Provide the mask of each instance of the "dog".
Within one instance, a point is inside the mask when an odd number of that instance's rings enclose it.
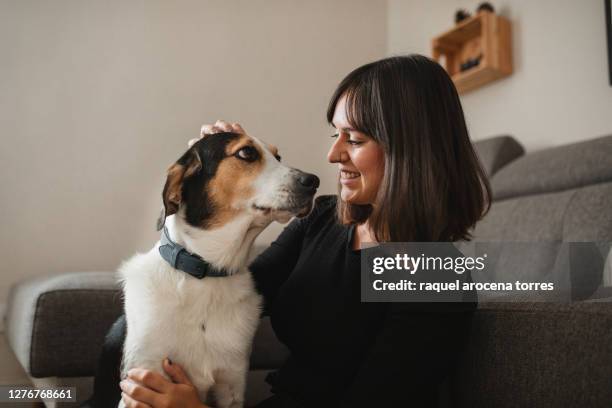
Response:
[[[225,132],[206,135],[192,145],[168,170],[163,193],[163,211],[158,222],[161,238],[150,251],[134,256],[119,267],[119,274],[125,301],[125,318],[117,320],[109,336],[118,350],[118,337],[126,336],[122,339],[121,379],[131,367],[139,367],[165,374],[161,364],[165,356],[184,367],[204,403],[213,393],[217,407],[242,408],[252,340],[260,318],[262,301],[246,265],[254,239],[274,220],[285,224],[294,216],[303,217],[310,212],[319,182],[317,176],[283,165],[276,148],[246,134]],[[89,406],[95,406],[96,393],[103,393],[104,381],[99,375],[116,380],[115,376],[99,371],[112,369],[114,358],[103,361],[109,346],[105,345],[96,377],[94,397]],[[110,381],[106,381],[107,391],[111,386]]]

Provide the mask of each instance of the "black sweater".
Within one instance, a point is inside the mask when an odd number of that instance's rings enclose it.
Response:
[[[269,314],[276,336],[289,348],[291,355],[285,363],[269,380],[273,392],[287,394],[309,406],[360,407],[416,407],[437,405],[437,386],[450,371],[467,335],[474,303],[360,303],[360,251],[351,250],[354,226],[340,225],[335,216],[336,196],[322,196],[317,199],[313,211],[306,217],[292,221],[269,248],[256,258],[250,267],[257,287],[265,301],[265,314]]]

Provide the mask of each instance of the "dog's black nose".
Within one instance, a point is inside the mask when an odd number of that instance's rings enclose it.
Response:
[[[319,178],[315,175],[306,173],[302,173],[298,178],[299,183],[303,186],[308,188],[312,188],[315,189],[319,187],[320,182]]]

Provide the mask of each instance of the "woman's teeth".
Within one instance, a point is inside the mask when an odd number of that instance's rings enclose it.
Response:
[[[341,171],[341,178],[349,179],[356,178],[360,176],[360,173],[344,171]]]

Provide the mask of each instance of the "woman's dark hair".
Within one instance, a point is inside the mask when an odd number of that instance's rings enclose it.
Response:
[[[338,198],[337,210],[339,220],[345,224],[363,223],[367,220],[378,242],[425,242],[471,240],[470,230],[490,209],[491,189],[487,176],[471,144],[460,101],[454,84],[444,69],[434,61],[420,54],[388,58],[367,64],[356,69],[343,79],[331,98],[327,112],[327,120],[331,124],[338,101],[346,95],[347,118],[352,127],[372,137],[385,151],[384,175],[373,205],[359,205],[347,203]]]

